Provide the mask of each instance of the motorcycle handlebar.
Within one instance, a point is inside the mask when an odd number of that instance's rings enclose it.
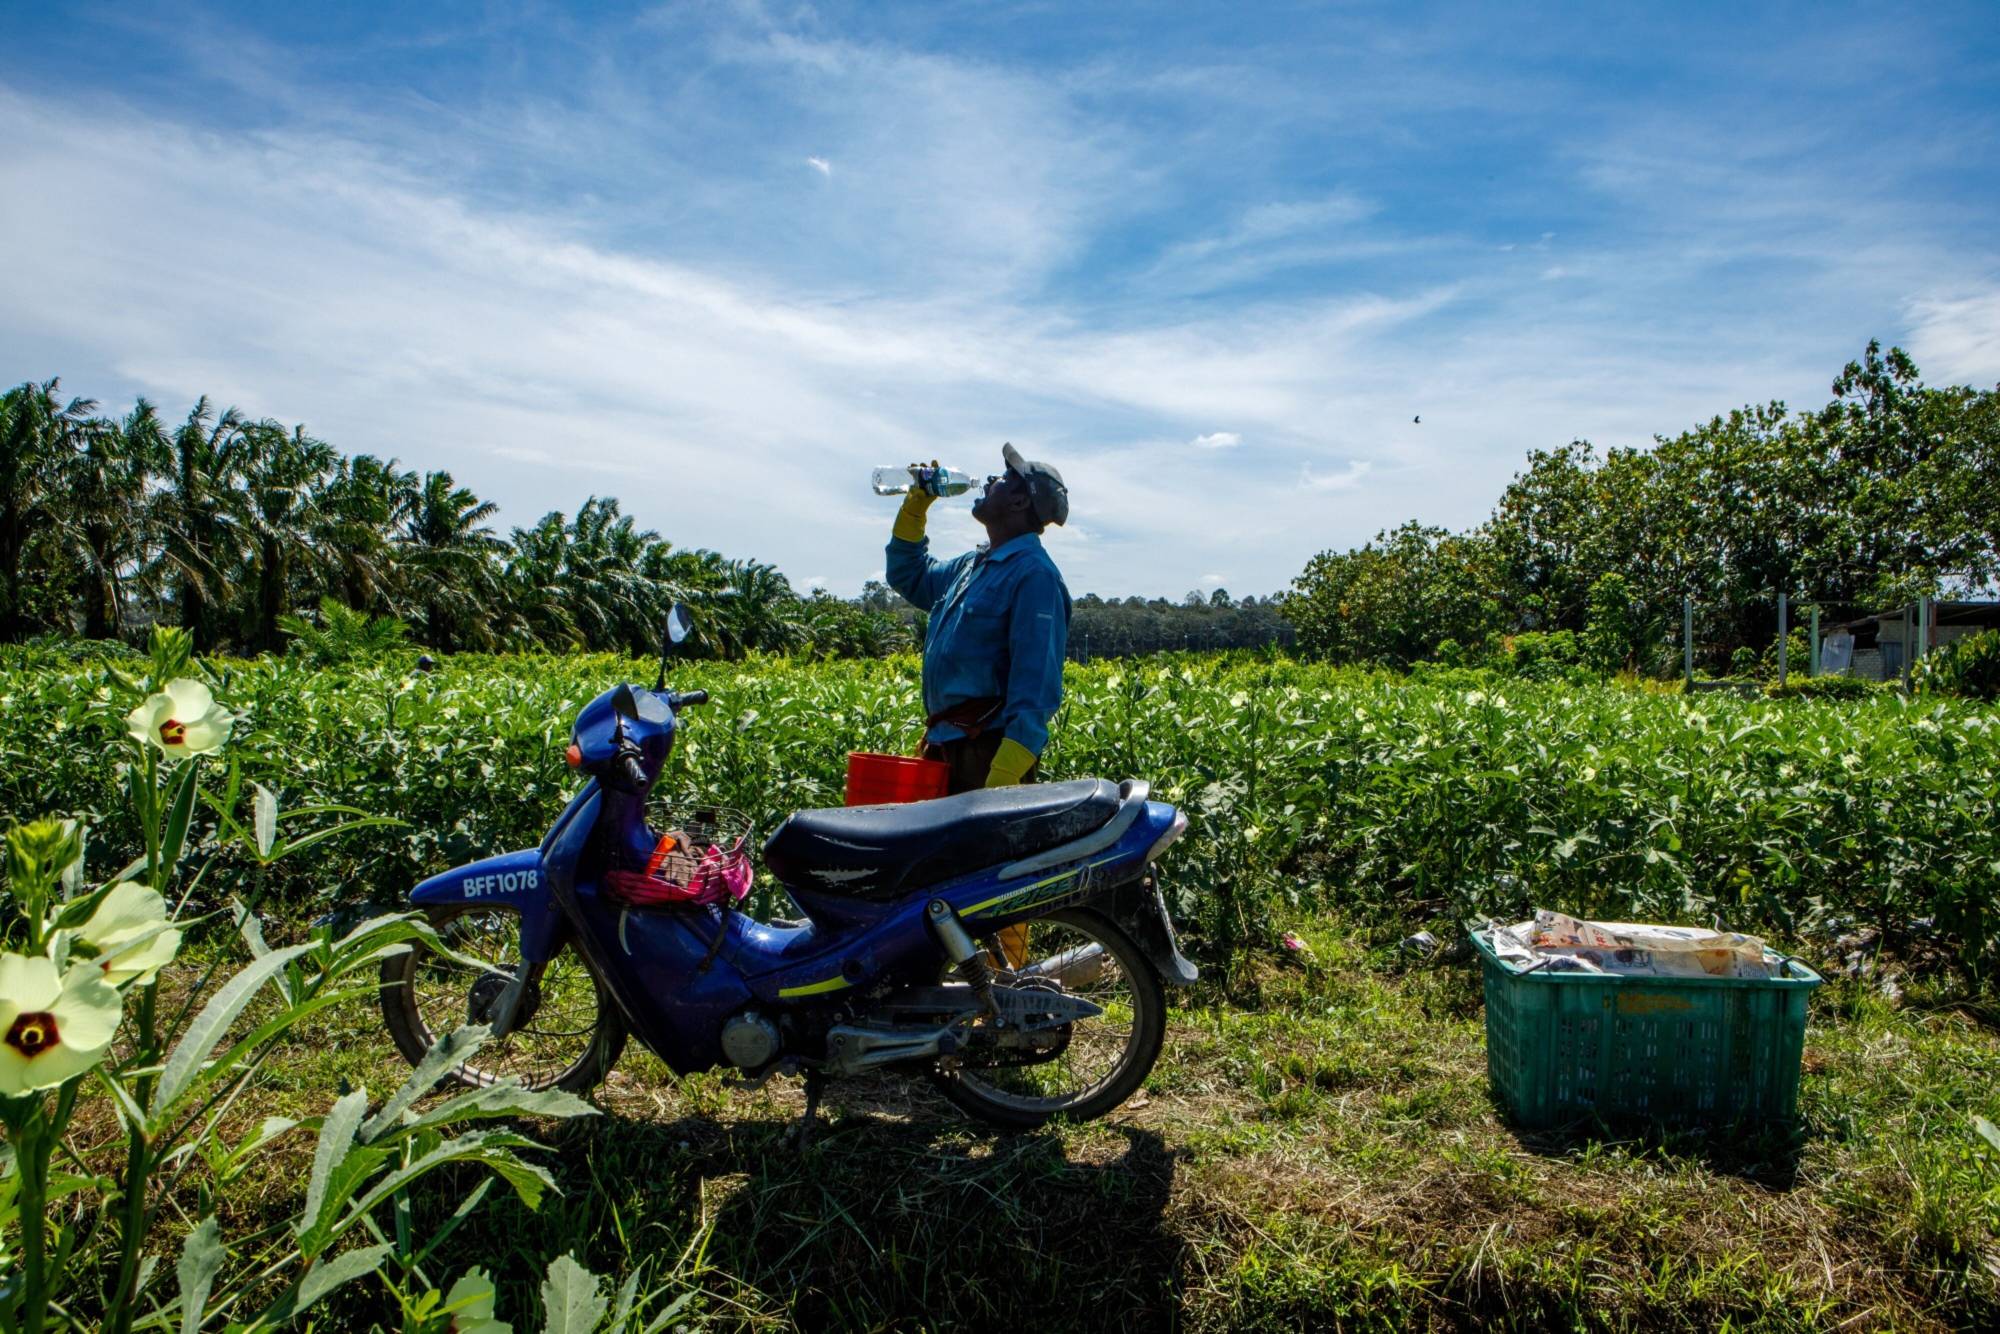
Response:
[[[671,697],[670,702],[673,708],[678,710],[684,707],[708,704],[709,700],[709,692],[699,689],[686,692],[675,692]]]
[[[632,790],[636,792],[644,789],[648,780],[639,757],[632,755],[621,755],[619,759],[620,770],[624,778],[631,786]]]

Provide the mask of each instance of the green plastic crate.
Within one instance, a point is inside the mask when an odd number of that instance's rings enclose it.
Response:
[[[1724,978],[1639,978],[1517,968],[1497,956],[1484,929],[1472,933],[1483,959],[1489,1079],[1514,1121],[1525,1128],[1550,1128],[1595,1119],[1715,1124],[1789,1121],[1795,1115],[1809,993],[1823,980],[1798,960],[1766,951],[1774,976],[1767,980]]]

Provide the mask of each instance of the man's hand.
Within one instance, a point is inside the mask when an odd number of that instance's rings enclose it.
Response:
[[[945,471],[940,463],[934,460],[930,464],[912,463],[907,467],[914,484],[912,492],[920,492],[932,500],[938,498],[942,493],[939,489],[940,479]]]
[[[1009,738],[1002,741],[991,763],[984,787],[988,788],[1020,784],[1039,757],[1020,743]]]
[[[927,465],[913,463],[908,466],[914,486],[905,494],[892,529],[894,537],[909,542],[918,542],[924,539],[927,511],[939,496],[933,489],[938,468],[936,464]]]

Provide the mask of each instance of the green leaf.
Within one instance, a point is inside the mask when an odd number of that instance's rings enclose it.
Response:
[[[253,817],[255,849],[260,860],[270,861],[277,832],[278,812],[276,796],[262,784],[253,782]]]
[[[445,1074],[463,1064],[487,1039],[491,1029],[482,1025],[466,1025],[434,1043],[404,1083],[360,1129],[359,1137],[363,1143],[372,1143],[386,1130],[394,1127],[403,1113],[434,1086]]]
[[[304,1233],[320,1215],[333,1169],[346,1156],[368,1107],[365,1089],[358,1089],[336,1101],[322,1121],[298,1231]]]
[[[261,921],[247,905],[232,897],[230,903],[235,924],[253,958],[260,958],[269,953],[270,948],[265,939]]]
[[[226,1248],[219,1238],[219,1224],[215,1215],[209,1215],[191,1232],[184,1244],[182,1256],[176,1268],[180,1294],[182,1334],[194,1334],[199,1329],[209,1294],[226,1255]]]
[[[554,1187],[553,1179],[544,1169],[524,1162],[512,1152],[517,1148],[539,1149],[543,1146],[519,1134],[505,1131],[476,1132],[441,1144],[375,1183],[364,1196],[353,1205],[341,1224],[342,1229],[424,1175],[449,1163],[470,1162],[483,1165],[509,1183],[523,1203],[532,1209],[538,1207],[543,1192]]]
[[[1975,1115],[1972,1119],[1973,1129],[1995,1150],[2000,1152],[2000,1129],[1984,1117]]]
[[[541,1289],[544,1311],[544,1334],[589,1334],[596,1329],[606,1313],[608,1304],[602,1293],[599,1278],[569,1255],[565,1254],[557,1257],[550,1265]]]
[[[226,1155],[219,1170],[229,1176],[252,1155],[297,1127],[299,1122],[291,1118],[275,1116],[265,1118],[257,1129],[251,1132]]]
[[[316,1213],[301,1218],[297,1238],[299,1252],[310,1260],[324,1254],[351,1228],[359,1222],[366,1210],[350,1210],[343,1215],[341,1209],[393,1155],[389,1149],[351,1144],[346,1151],[332,1166],[324,1182],[323,1196]]]
[[[80,897],[67,901],[52,920],[51,928],[55,930],[73,930],[88,922],[116,882],[110,882]]]
[[[242,970],[216,991],[166,1060],[154,1105],[156,1125],[200,1073],[204,1063],[261,986],[289,962],[317,947],[311,942],[268,953]]]
[[[315,831],[296,840],[289,841],[269,859],[274,862],[283,860],[309,848],[327,839],[365,827],[402,827],[405,822],[391,817],[369,816]]]
[[[181,858],[184,850],[196,800],[201,757],[196,756],[183,766],[178,778],[161,838],[160,865],[161,885],[155,885],[156,889],[162,888]]]
[[[697,1294],[693,1289],[682,1293],[650,1320],[645,1327],[645,1334],[657,1334],[666,1329],[690,1306]]]
[[[295,1317],[348,1282],[375,1272],[392,1251],[392,1246],[386,1243],[348,1251],[313,1268],[301,1280],[290,1314]]]
[[[565,1118],[600,1114],[599,1110],[584,1098],[556,1089],[529,1091],[515,1082],[509,1081],[468,1091],[452,1096],[421,1114],[411,1124],[409,1129],[440,1127],[480,1119],[508,1118],[527,1115]]]
[[[612,1330],[622,1330],[626,1328],[632,1316],[636,1300],[639,1272],[635,1267],[620,1288],[608,1323]]]
[[[307,1018],[321,1011],[373,993],[375,988],[370,986],[326,990],[303,1002],[292,1004],[266,1021],[212,1060],[190,1085],[190,1091],[198,1090],[238,1069],[243,1059],[263,1047],[272,1039]],[[282,977],[277,984],[281,989],[287,985]]]

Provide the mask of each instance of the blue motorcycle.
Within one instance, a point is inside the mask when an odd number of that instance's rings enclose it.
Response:
[[[763,861],[802,913],[801,921],[760,922],[735,907],[731,856],[727,812],[659,807],[652,794],[687,709],[707,703],[707,692],[667,689],[667,658],[691,627],[684,607],[670,615],[656,686],[620,685],[587,703],[574,722],[568,760],[586,779],[536,849],[502,854],[425,879],[411,894],[451,953],[419,947],[384,963],[381,996],[386,1023],[401,1053],[413,1063],[462,1023],[487,1024],[494,1037],[454,1077],[472,1087],[516,1077],[529,1087],[589,1091],[611,1070],[631,1033],[679,1074],[729,1067],[747,1088],[784,1073],[805,1076],[809,1129],[826,1079],[888,1068],[927,1075],[962,1109],[1004,1127],[1101,1116],[1133,1094],[1156,1063],[1166,1026],[1163,983],[1190,985],[1198,972],[1182,955],[1152,865],[1186,831],[1186,817],[1135,781],[1081,780],[1000,788],[915,803],[796,811],[764,843]]]

